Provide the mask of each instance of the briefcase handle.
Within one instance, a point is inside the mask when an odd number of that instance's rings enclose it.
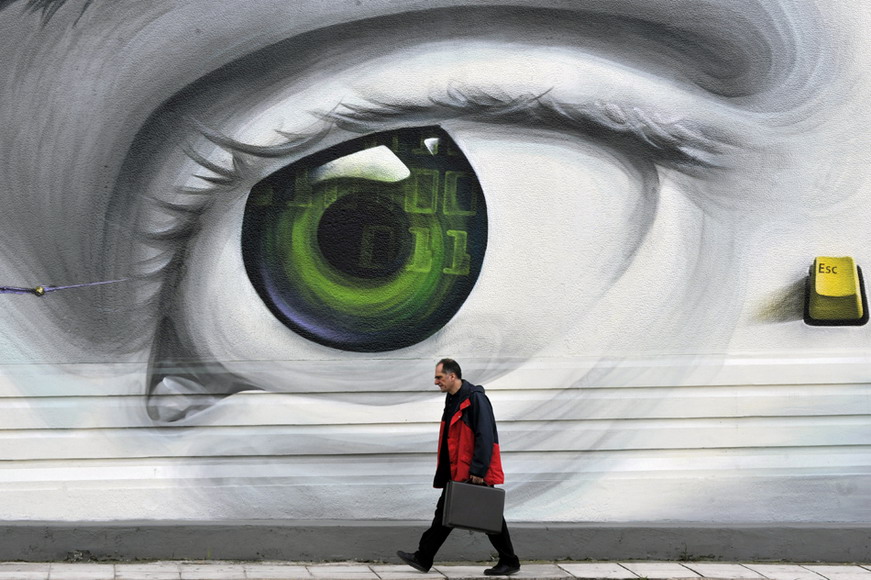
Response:
[[[481,483],[474,483],[471,476],[470,476],[462,483],[468,483],[466,484],[485,486],[489,487],[493,487],[494,486],[489,486],[483,481],[483,477]]]

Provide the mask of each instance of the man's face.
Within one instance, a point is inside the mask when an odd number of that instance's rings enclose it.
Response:
[[[435,369],[434,384],[439,387],[440,391],[453,393],[456,389],[459,381],[454,373],[445,373],[442,364],[438,364]]]

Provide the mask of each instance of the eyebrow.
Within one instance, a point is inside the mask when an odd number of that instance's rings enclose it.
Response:
[[[675,13],[663,5],[647,11],[643,0],[628,0],[627,5],[616,6],[611,10],[570,11],[546,6],[537,7],[535,2],[525,2],[520,6],[498,6],[498,13],[508,14],[507,19],[521,22],[530,17],[531,10],[555,13],[557,24],[571,21],[580,22],[583,30],[578,30],[580,36],[587,35],[597,43],[618,40],[617,45],[625,43],[628,33],[657,43],[680,61],[695,62],[697,70],[690,80],[702,87],[727,97],[743,97],[763,89],[790,85],[797,90],[804,88],[802,75],[796,75],[796,62],[803,61],[803,75],[826,69],[826,63],[807,62],[806,54],[799,59],[795,50],[800,46],[818,46],[822,39],[819,15],[810,8],[769,0],[744,0],[742,9],[728,12],[701,1],[693,11]],[[66,4],[68,0],[0,0],[0,11],[13,5],[23,3],[25,12],[40,13],[43,26]],[[368,18],[368,23],[421,13],[490,11],[492,7],[463,7],[451,6]],[[73,22],[73,27],[95,1],[83,0],[81,10]],[[351,24],[360,29],[367,20],[333,24],[338,27]],[[487,18],[456,18],[451,21],[482,22]]]

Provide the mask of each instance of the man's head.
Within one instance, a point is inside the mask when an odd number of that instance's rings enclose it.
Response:
[[[438,386],[442,392],[454,394],[459,390],[462,384],[462,372],[458,363],[452,359],[446,358],[438,362],[435,369],[435,373],[434,384]]]

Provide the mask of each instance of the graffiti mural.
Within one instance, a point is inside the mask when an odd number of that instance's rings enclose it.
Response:
[[[5,520],[102,521],[180,519],[427,520],[441,397],[431,383],[433,362],[448,355],[462,362],[466,379],[486,386],[500,425],[511,520],[534,522],[854,523],[871,521],[871,331],[867,325],[811,325],[802,320],[808,270],[819,256],[850,256],[859,266],[871,264],[871,191],[867,153],[871,120],[871,14],[861,2],[766,0],[515,0],[510,3],[452,0],[110,2],[105,0],[0,0],[0,127],[0,237],[0,438],[0,512]]]

